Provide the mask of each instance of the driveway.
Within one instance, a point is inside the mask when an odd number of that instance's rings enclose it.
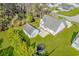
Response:
[[[39,35],[43,38],[47,36],[49,33],[41,28],[40,31]]]

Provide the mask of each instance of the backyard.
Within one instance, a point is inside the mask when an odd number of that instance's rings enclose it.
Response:
[[[39,35],[34,38],[30,40],[31,44],[35,42],[36,42],[36,46],[41,43],[45,44],[45,48],[47,52],[48,51],[50,54],[48,55],[52,55],[55,56],[53,55],[57,56],[61,56],[61,55],[66,56],[70,56],[74,55],[72,56],[79,55],[79,52],[75,50],[75,49],[71,47],[71,40],[73,33],[74,32],[78,32],[79,30],[79,24],[76,23],[75,25],[74,23],[72,27],[68,29],[66,28],[61,32],[55,36],[51,35],[53,34],[49,34],[44,38],[40,37]],[[28,47],[30,48],[28,53],[26,45],[26,43],[25,43],[20,39],[22,38],[18,38],[20,37],[16,34],[17,33],[13,31],[15,30],[11,28],[9,30],[2,32],[0,32],[0,37],[2,37],[4,39],[2,44],[2,48],[1,46],[0,50],[8,47],[11,46],[14,48],[14,53],[13,51],[14,55],[31,55],[33,54],[29,53],[35,50],[31,48],[33,47]],[[30,39],[28,38],[27,38],[28,37],[24,34],[22,35],[26,36],[27,39]],[[54,48],[55,50],[52,52],[51,52]]]
[[[71,45],[71,40],[73,32],[78,32],[79,30],[79,24],[75,25],[74,25],[69,29],[65,28],[64,31],[63,31],[57,35],[55,36],[54,36],[50,34],[44,38],[42,38],[39,36],[38,36],[32,40],[32,42],[36,41],[37,44],[42,43],[44,43],[46,46],[47,51],[50,52],[51,50],[56,48],[56,50],[52,53],[50,54],[53,55],[65,55],[63,56],[68,55],[79,55],[79,52],[72,48]]]

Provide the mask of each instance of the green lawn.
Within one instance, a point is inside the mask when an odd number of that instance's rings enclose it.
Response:
[[[1,46],[0,50],[8,47],[11,46],[15,49],[14,50],[13,54],[17,56],[17,55],[21,56],[19,55],[28,55],[27,52],[26,44],[23,42],[22,42],[17,33],[15,33],[13,28],[10,28],[9,30],[2,32],[0,32],[0,38],[1,36],[4,40],[3,39],[2,48]]]
[[[54,49],[56,48],[56,50],[52,53],[50,54],[52,55],[59,56],[63,56],[61,55],[66,56],[70,56],[75,55],[73,56],[78,55],[79,55],[79,52],[75,50],[75,49],[71,47],[71,40],[73,32],[75,32],[79,31],[79,24],[75,25],[77,26],[73,25],[70,29],[65,28],[64,31],[63,31],[57,35],[55,36],[54,36],[50,34],[46,37],[45,38],[41,38],[39,35],[31,41],[34,42],[38,43],[36,44],[43,43],[46,45],[46,49],[49,53],[50,52]]]
[[[66,16],[74,16],[78,14],[79,14],[79,8],[76,8],[72,10],[67,12],[63,11],[59,11],[58,13]]]
[[[32,25],[36,28],[40,27],[39,26],[40,20],[39,18],[34,21],[36,22],[32,22],[31,25]]]
[[[66,28],[61,32],[55,36],[54,36],[50,34],[44,38],[40,37],[39,35],[29,41],[31,41],[31,44],[35,42],[36,42],[36,46],[41,43],[45,44],[46,50],[46,51],[50,52],[54,49],[56,50],[49,55],[58,56],[73,56],[71,55],[76,56],[74,55],[78,56],[77,55],[79,56],[79,52],[73,48],[71,46],[71,39],[74,31],[75,32],[79,32],[79,23],[78,25],[77,23],[72,26],[72,27],[68,29]],[[17,33],[14,32],[13,28],[10,28],[9,30],[2,32],[0,32],[0,37],[3,37],[4,39],[2,44],[2,48],[1,46],[0,50],[4,48],[6,48],[10,46],[11,46],[15,49],[14,50],[13,54],[17,56],[18,55],[23,55],[21,56],[28,55],[27,48],[26,49],[26,44],[23,42],[21,40],[18,36]],[[29,55],[31,55],[30,51],[31,52],[35,51],[34,50],[33,51],[31,46],[29,50]]]
[[[3,31],[5,32],[0,32],[0,37],[3,38],[3,42],[1,47],[3,48],[0,48],[0,49],[5,48],[9,46],[9,42],[8,38],[7,31]]]

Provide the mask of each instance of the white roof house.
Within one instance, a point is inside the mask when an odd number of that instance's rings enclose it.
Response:
[[[59,6],[60,3],[48,3],[48,5],[47,3],[48,7],[53,8]]]
[[[64,3],[60,4],[60,6],[58,8],[58,10],[65,11],[69,11],[73,9],[74,9],[74,5],[69,4],[65,3]]]
[[[79,51],[79,32],[72,43],[72,47]]]
[[[44,16],[42,20],[40,22],[40,27],[54,35],[58,34],[58,33],[64,29],[65,27],[69,28],[73,25],[68,21],[63,20],[65,19],[61,20],[58,20],[57,18],[50,16],[46,16],[48,15]]]
[[[34,28],[34,27],[29,24],[26,24],[23,29],[23,31],[24,31],[26,35],[28,35],[29,38],[34,38],[38,33],[39,35],[39,30]]]

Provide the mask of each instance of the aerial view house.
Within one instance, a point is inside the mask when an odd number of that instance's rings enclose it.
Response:
[[[74,6],[79,8],[79,3],[75,3]]]
[[[59,20],[57,18],[50,16],[45,15],[43,18],[44,19],[41,19],[40,23],[40,27],[54,35],[55,35],[62,31],[65,27],[70,28],[72,26],[71,22],[70,22],[66,20],[67,21],[63,20],[65,19]]]
[[[78,8],[79,7],[79,3],[70,3],[68,4],[75,6],[73,7]]]
[[[58,7],[58,10],[65,11],[69,11],[73,9],[74,9],[74,5],[63,3],[59,5],[61,6]]]
[[[60,3],[48,3],[48,5],[47,3],[48,7],[53,8],[59,6]]]
[[[39,32],[39,30],[34,28],[34,27],[29,24],[26,24],[23,29],[23,31],[24,31],[26,35],[28,35],[29,38],[34,38]]]
[[[78,33],[72,43],[72,47],[79,51],[79,33]]]

